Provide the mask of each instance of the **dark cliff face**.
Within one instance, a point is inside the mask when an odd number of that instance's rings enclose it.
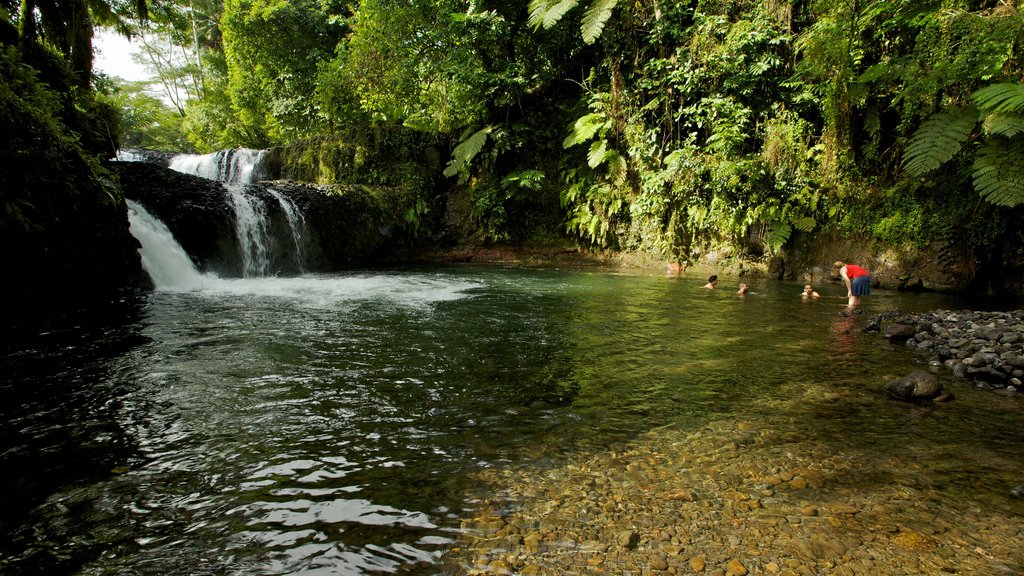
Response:
[[[44,310],[56,311],[74,308],[92,301],[109,301],[127,293],[151,288],[151,281],[142,268],[138,252],[139,244],[129,232],[126,205],[109,182],[92,181],[88,172],[82,172],[75,189],[70,191],[55,184],[47,190],[34,189],[23,194],[26,217],[8,216],[0,226],[0,240],[4,248],[6,277],[1,286],[10,317],[30,317]]]

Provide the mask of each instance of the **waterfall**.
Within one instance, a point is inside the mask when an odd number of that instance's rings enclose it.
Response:
[[[201,289],[205,283],[205,277],[198,271],[186,252],[175,239],[165,224],[153,216],[141,205],[131,200],[127,200],[130,232],[141,244],[140,254],[143,268],[148,272],[158,290],[181,291],[192,291]]]
[[[305,265],[305,245],[306,225],[305,218],[294,202],[289,199],[273,188],[268,188],[268,192],[277,199],[286,218],[290,229],[295,250],[297,264],[300,272],[306,272]]]
[[[266,150],[258,150],[243,148],[221,150],[214,153],[203,155],[184,154],[173,157],[168,164],[169,168],[176,171],[200,176],[212,180],[235,183],[247,184],[259,179],[262,175],[261,163],[266,155]]]
[[[260,200],[245,194],[244,186],[237,184],[225,184],[236,216],[236,231],[243,262],[243,277],[255,277],[267,275],[269,267],[269,248],[271,240],[265,206]]]
[[[243,264],[243,274],[246,278],[270,275],[275,253],[274,247],[283,247],[286,242],[274,237],[275,228],[271,221],[275,215],[282,215],[287,224],[290,235],[290,244],[294,246],[295,269],[305,273],[305,249],[306,227],[305,218],[295,203],[276,190],[267,188],[268,197],[253,192],[248,185],[264,175],[261,164],[266,155],[266,150],[240,148],[224,150],[204,155],[178,155],[171,159],[168,165],[173,170],[223,182],[235,216],[236,234]]]

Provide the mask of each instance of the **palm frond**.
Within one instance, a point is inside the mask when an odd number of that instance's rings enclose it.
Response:
[[[978,90],[971,95],[975,102],[982,110],[994,112],[1024,112],[1024,84],[1014,83],[997,83]]]
[[[985,121],[985,125],[986,131],[990,134],[995,134],[1010,138],[1017,136],[1024,133],[1024,114],[1008,112],[990,114]]]
[[[1014,207],[1024,202],[1024,140],[1020,139],[1013,141],[997,138],[992,138],[978,152],[973,167],[973,178],[975,190],[988,202],[1001,206]]]
[[[578,0],[531,0],[528,6],[529,13],[528,18],[528,23],[536,29],[543,28],[548,29],[552,27],[570,10],[578,4]]]
[[[453,151],[451,160],[447,164],[443,174],[448,177],[455,176],[465,169],[472,160],[480,151],[486,142],[488,135],[493,130],[493,126],[489,125],[477,131],[457,145]]]
[[[906,172],[912,177],[919,177],[935,169],[955,156],[969,137],[978,121],[978,113],[975,108],[970,107],[960,112],[938,113],[926,119],[911,137],[903,156],[903,165]]]
[[[582,22],[581,29],[583,39],[586,44],[593,44],[601,34],[607,21],[611,15],[613,10],[617,4],[619,0],[593,0],[592,4],[586,11]]]

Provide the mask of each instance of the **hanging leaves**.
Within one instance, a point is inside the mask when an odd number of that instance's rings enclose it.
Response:
[[[489,134],[493,131],[494,127],[489,125],[473,133],[467,137],[464,135],[470,131],[468,130],[463,134],[464,138],[460,144],[456,146],[452,153],[452,157],[447,164],[443,172],[444,176],[451,177],[465,171],[472,160],[482,149],[486,142]]]
[[[974,92],[971,96],[981,109],[994,112],[1024,112],[1024,84],[1010,83],[998,83],[980,89]]]
[[[992,139],[979,151],[973,166],[974,186],[978,193],[986,200],[996,205],[1011,207],[1024,203],[1024,139],[1008,142],[1002,139]]]
[[[959,112],[940,113],[930,116],[918,129],[911,138],[904,153],[903,162],[904,169],[912,177],[919,177],[937,168],[955,156],[970,136],[978,122],[978,111],[973,106]]]

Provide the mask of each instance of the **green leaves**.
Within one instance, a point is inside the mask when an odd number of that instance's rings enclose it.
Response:
[[[543,28],[547,29],[552,27],[570,10],[578,4],[578,0],[531,0],[528,7],[529,11],[528,23],[536,29]]]
[[[973,166],[973,180],[976,191],[986,200],[996,205],[1012,207],[1024,203],[1024,139],[1019,139],[1009,142],[993,139],[979,151]]]
[[[600,131],[607,130],[610,126],[610,122],[604,112],[595,112],[597,113],[588,114],[576,120],[574,124],[571,132],[563,141],[562,146],[566,148],[589,141]]]
[[[981,109],[992,112],[1024,112],[1024,84],[1008,83],[998,83],[980,89],[974,92],[971,96]]]
[[[986,200],[996,205],[1012,207],[1024,202],[1024,114],[1024,85],[1013,83],[998,83],[976,90],[971,96],[978,108],[972,106],[960,112],[945,112],[932,115],[918,129],[912,137],[904,154],[904,168],[911,177],[919,177],[939,167],[959,153],[978,125],[980,107],[985,138],[974,159],[972,177],[975,190]]]
[[[904,153],[903,163],[905,171],[912,177],[919,177],[937,168],[955,156],[970,136],[978,122],[978,111],[973,106],[959,112],[940,113],[932,115],[922,124],[911,138]]]
[[[594,0],[589,9],[585,12],[581,28],[582,36],[585,43],[592,44],[600,37],[605,25],[618,1],[619,0]]]
[[[472,160],[482,149],[486,142],[488,136],[493,130],[495,126],[489,125],[466,137],[468,130],[464,133],[462,142],[456,146],[453,151],[451,160],[447,164],[443,172],[444,175],[450,177],[465,171]]]
[[[529,14],[528,23],[536,29],[544,28],[549,29],[559,22],[567,13],[578,5],[578,0],[531,0],[528,6]],[[606,24],[619,0],[593,0],[584,14],[581,26],[581,34],[585,43],[592,44],[600,37]]]

